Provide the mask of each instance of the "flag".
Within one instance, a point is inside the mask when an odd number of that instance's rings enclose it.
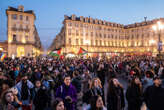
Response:
[[[0,61],[2,61],[8,56],[4,53],[2,53],[0,57]]]
[[[87,53],[87,51],[80,47],[78,54],[79,55],[83,55]]]
[[[64,55],[61,55],[60,58],[62,61],[64,59]]]
[[[56,50],[49,53],[51,54],[48,55],[55,56],[59,57],[59,56],[61,53],[61,49],[58,49],[60,50]]]

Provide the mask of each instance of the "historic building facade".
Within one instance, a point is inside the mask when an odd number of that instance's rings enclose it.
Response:
[[[36,56],[40,55],[43,48],[42,47],[40,39],[36,28],[34,23],[36,19],[36,17],[33,11],[31,10],[29,10],[25,11],[23,6],[18,6],[18,8],[10,7],[6,10],[7,20],[7,26],[8,50],[8,56],[10,57],[15,56],[19,57],[24,56]]]
[[[164,18],[156,19],[155,19],[151,21],[145,21],[143,22],[126,25],[104,21],[87,17],[79,16],[81,17],[76,17],[76,15],[72,15],[70,16],[64,16],[63,26],[60,33],[57,35],[49,49],[50,51],[55,49],[62,48],[62,52],[65,53],[74,53],[76,54],[79,50],[80,46],[81,47],[88,51],[90,55],[99,54],[117,54],[115,53],[123,54],[121,53],[128,54],[141,54],[150,53],[157,54],[158,52],[157,48],[158,40],[158,33],[153,30],[152,27],[154,25],[159,21],[164,22]],[[161,41],[163,41],[164,43],[164,31],[161,31]]]
[[[8,45],[7,41],[2,42],[4,41],[0,41],[0,54],[2,52],[7,53]]]

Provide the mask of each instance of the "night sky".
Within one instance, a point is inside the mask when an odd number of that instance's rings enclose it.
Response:
[[[151,20],[157,18],[164,17],[164,0],[0,0],[0,41],[3,41],[7,39],[7,19],[6,15],[5,10],[10,6],[17,8],[19,4],[20,5],[24,5],[25,10],[33,10],[36,15],[36,19],[35,24],[37,28],[40,38],[44,47],[48,47],[57,34],[59,33],[62,26],[62,22],[64,18],[64,14],[69,16],[73,14],[77,16],[79,16],[90,17],[117,23],[124,24],[129,24],[143,21],[145,16],[147,17],[147,20]]]

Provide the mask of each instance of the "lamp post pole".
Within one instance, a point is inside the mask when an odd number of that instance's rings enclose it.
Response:
[[[159,56],[161,53],[162,47],[161,34],[161,29],[159,29],[158,38],[158,50]]]
[[[87,45],[87,52],[88,50],[88,43]]]
[[[161,35],[161,30],[164,29],[164,25],[160,23],[162,22],[158,21],[156,26],[155,24],[153,27],[154,31],[156,31],[158,35],[158,46],[157,44],[158,48],[158,54],[160,55],[162,50],[162,46]]]

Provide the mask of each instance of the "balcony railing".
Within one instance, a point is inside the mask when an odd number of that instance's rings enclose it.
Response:
[[[29,32],[31,30],[29,28],[23,29],[25,28],[20,28],[12,27],[12,31],[22,31]]]

